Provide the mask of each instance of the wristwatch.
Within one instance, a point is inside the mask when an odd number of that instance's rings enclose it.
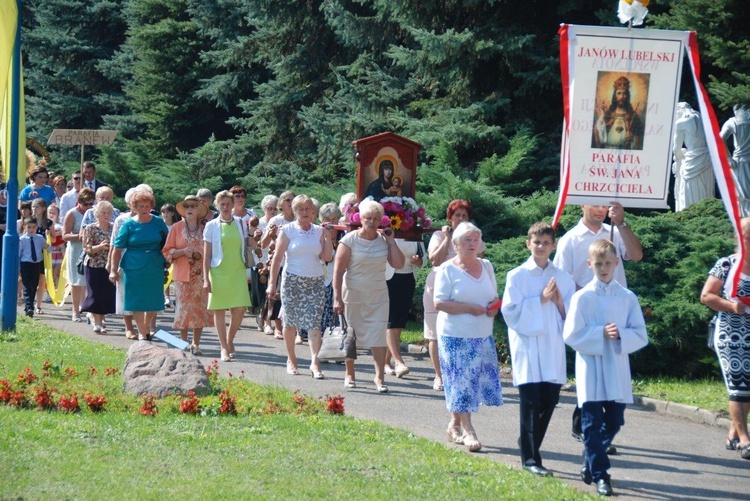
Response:
[[[622,227],[627,227],[629,226],[625,220],[624,220],[619,224],[615,226],[619,228]]]

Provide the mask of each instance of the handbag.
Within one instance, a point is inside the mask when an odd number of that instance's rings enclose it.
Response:
[[[85,251],[81,251],[78,258],[76,262],[76,267],[77,271],[80,275],[84,275],[85,268],[84,265],[84,260],[86,255]]]
[[[261,317],[267,321],[273,321],[277,320],[280,312],[281,304],[276,297],[271,298],[267,296],[261,308]]]
[[[334,324],[333,326],[327,328],[322,337],[322,344],[318,354],[318,358],[323,361],[328,361],[337,362],[347,360],[356,360],[357,356],[356,349],[356,337],[353,328],[349,327],[343,315],[338,315],[339,325]]]
[[[243,241],[244,242],[243,249],[245,268],[249,269],[253,268],[255,264],[253,248],[252,250],[250,243],[250,238],[246,237]]]
[[[715,312],[708,324],[707,335],[707,340],[706,344],[709,349],[714,350],[715,347],[714,342],[714,338],[719,312]],[[726,285],[726,281],[732,262],[728,259],[721,263],[724,271],[724,282],[722,286],[722,293]]]

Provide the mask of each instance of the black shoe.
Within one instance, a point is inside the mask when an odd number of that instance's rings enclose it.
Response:
[[[582,433],[579,433],[575,431],[572,431],[571,434],[572,438],[573,438],[579,442],[583,442],[583,440]]]
[[[615,446],[611,445],[607,447],[606,452],[607,455],[617,455],[617,450]]]
[[[604,496],[611,496],[613,493],[613,491],[610,479],[601,479],[596,482],[596,486],[597,494]]]
[[[580,475],[581,479],[586,485],[590,485],[592,482],[592,475],[590,470],[587,465],[583,465],[580,471]]]
[[[542,466],[534,465],[527,465],[522,468],[527,471],[535,475],[543,477],[549,477],[553,476],[551,472]]]

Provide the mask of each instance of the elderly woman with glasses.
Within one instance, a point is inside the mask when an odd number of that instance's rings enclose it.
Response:
[[[359,204],[359,210],[362,227],[345,235],[339,243],[335,259],[333,284],[334,298],[334,312],[339,315],[344,314],[348,325],[354,329],[358,348],[369,348],[372,353],[375,369],[374,383],[378,392],[387,394],[388,390],[384,380],[384,369],[387,350],[386,332],[389,313],[389,297],[385,276],[387,263],[396,269],[403,268],[405,261],[405,257],[397,245],[392,231],[380,229],[384,213],[384,209],[380,203],[370,200],[366,200]],[[355,388],[354,360],[346,360],[345,388]]]
[[[197,196],[190,195],[176,205],[176,210],[183,218],[171,227],[162,253],[173,266],[173,279],[175,287],[175,313],[173,327],[179,329],[182,340],[188,341],[188,329],[192,328],[193,336],[190,351],[195,355],[203,354],[199,347],[203,328],[214,326],[212,313],[207,309],[208,299],[208,290],[203,287],[202,246],[204,224],[200,221],[207,214],[207,209]]]

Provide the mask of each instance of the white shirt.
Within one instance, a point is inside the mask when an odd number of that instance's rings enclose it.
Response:
[[[573,295],[563,331],[564,342],[576,351],[576,376],[577,398],[579,406],[588,401],[613,401],[627,404],[633,402],[629,355],[647,345],[648,339],[645,323],[636,295],[613,280],[608,285],[595,278],[591,282]],[[620,339],[614,340],[604,338],[604,326],[609,323],[614,323],[619,331]]]
[[[565,344],[562,337],[564,321],[555,303],[549,301],[542,303],[542,292],[553,277],[562,296],[566,312],[569,308],[571,299],[576,290],[575,282],[567,273],[559,269],[551,262],[542,270],[531,256],[524,264],[510,271],[507,275],[505,290],[503,295],[501,312],[508,327],[509,344],[512,360],[512,368],[513,382],[515,386],[528,383],[548,382],[558,384],[565,384],[567,380],[565,352]]]
[[[221,224],[228,224],[226,223],[221,223],[221,217],[219,216],[206,223],[203,234],[203,240],[207,242],[211,243],[211,260],[210,267],[213,268],[219,266],[223,257],[223,251],[221,239]],[[247,234],[244,225],[239,217],[232,216],[235,224],[237,225],[243,246],[246,245],[246,238]],[[245,259],[244,246],[240,252],[243,262]]]
[[[324,276],[323,264],[320,258],[323,248],[321,240],[323,230],[321,226],[311,224],[311,228],[306,231],[302,230],[297,223],[285,225],[280,231],[286,235],[289,241],[285,254],[286,262],[284,270],[285,274],[290,274],[307,277],[319,277]]]
[[[579,288],[585,287],[594,277],[593,271],[587,264],[589,246],[597,239],[610,240],[610,225],[602,224],[598,232],[594,233],[585,225],[581,219],[577,225],[563,235],[559,240],[556,253],[553,261],[556,266],[569,274],[574,280]],[[619,262],[614,272],[614,278],[627,289],[627,283],[623,261],[628,259],[625,245],[620,235],[617,227],[614,228],[613,242],[617,250]]]
[[[475,278],[448,260],[438,268],[435,282],[434,301],[454,301],[479,305],[486,307],[498,293],[494,273],[491,263],[484,259],[479,259],[482,263],[482,273],[479,278]],[[449,314],[444,311],[439,311],[437,318],[437,335],[464,338],[482,338],[492,335],[493,318],[484,314],[477,316],[469,313],[459,314]]]
[[[390,264],[386,263],[386,272],[385,276],[386,280],[390,280],[394,274],[407,274],[412,273],[416,279],[416,274],[419,267],[412,265],[411,261],[411,257],[417,254],[419,245],[422,245],[422,254],[420,267],[425,265],[426,259],[424,247],[421,243],[408,241],[401,239],[395,239],[395,242],[405,257],[405,263],[403,267],[397,270],[390,266]]]
[[[59,206],[60,214],[60,221],[64,221],[64,218],[68,211],[72,210],[77,205],[78,191],[72,188],[60,197],[60,208]]]

